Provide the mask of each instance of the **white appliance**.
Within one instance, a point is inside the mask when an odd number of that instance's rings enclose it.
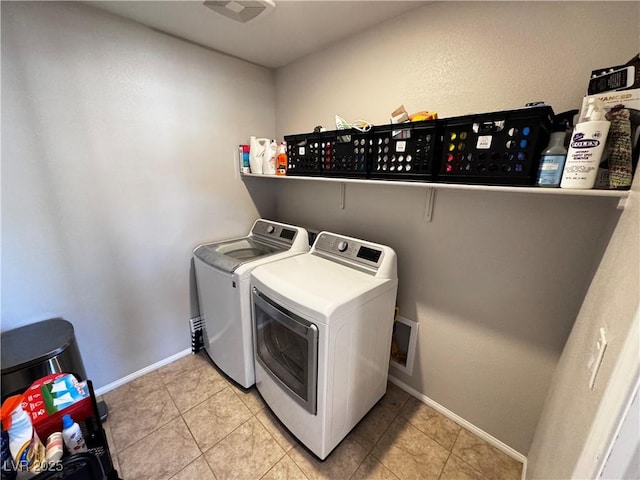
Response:
[[[203,340],[205,350],[216,365],[236,382],[246,388],[251,387],[255,382],[251,314],[250,272],[257,266],[307,252],[309,248],[307,231],[303,228],[262,219],[258,219],[254,224],[248,236],[219,242],[200,245],[193,250],[200,314],[204,317]]]
[[[308,253],[258,267],[251,274],[253,309],[256,386],[265,401],[284,425],[321,460],[325,458],[386,392],[387,379],[397,286],[396,253],[389,247],[322,231]]]

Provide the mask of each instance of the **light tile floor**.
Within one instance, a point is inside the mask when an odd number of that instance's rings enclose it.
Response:
[[[137,379],[104,395],[109,408],[109,418],[104,424],[115,465],[122,480],[222,480],[346,479],[520,480],[522,465],[392,384],[388,385],[387,393],[323,463],[312,456],[279,424],[254,388],[246,392],[231,383],[202,354],[188,356]]]

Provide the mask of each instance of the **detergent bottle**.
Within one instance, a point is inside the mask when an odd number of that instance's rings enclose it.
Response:
[[[73,421],[70,415],[64,414],[62,421],[62,437],[65,445],[71,455],[86,452],[87,448],[81,429],[77,422]]]
[[[15,480],[17,474],[16,467],[14,462],[13,457],[10,451],[9,442],[8,432],[3,427],[1,431],[1,455],[1,480]]]
[[[254,136],[250,136],[250,154],[249,158],[250,164],[250,169],[252,174],[263,174],[264,165],[265,161],[265,156],[267,148],[269,144],[269,139],[265,138],[257,138]]]
[[[266,149],[263,165],[263,173],[266,174],[272,175],[276,174],[276,161],[278,145],[275,139],[271,139]]]
[[[3,427],[7,430],[9,437],[9,447],[18,471],[18,478],[29,478],[24,476],[25,472],[38,472],[45,461],[45,449],[34,428],[28,413],[22,409],[23,395],[16,395],[8,398],[2,405],[0,415]]]
[[[276,175],[282,176],[286,175],[287,168],[288,162],[286,142],[281,142],[278,148],[277,158],[277,162]]]
[[[587,111],[583,121],[577,124],[574,129],[572,135],[561,182],[561,188],[580,189],[590,189],[594,186],[601,157],[603,153],[610,126],[610,121],[606,120],[602,102],[598,99],[592,97],[588,102]]]
[[[561,181],[568,150],[565,145],[566,141],[566,137],[570,134],[573,128],[573,119],[579,110],[571,110],[554,116],[553,131],[548,146],[543,150],[541,154],[539,170],[536,185],[543,187],[559,187]]]

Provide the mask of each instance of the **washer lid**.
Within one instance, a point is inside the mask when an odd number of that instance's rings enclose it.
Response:
[[[201,245],[194,250],[194,255],[201,260],[211,266],[230,273],[235,271],[239,266],[247,262],[272,255],[286,250],[284,247],[259,241],[251,237],[236,239],[223,242]]]

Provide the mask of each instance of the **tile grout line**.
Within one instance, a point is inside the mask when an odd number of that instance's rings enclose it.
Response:
[[[262,423],[258,417],[256,413],[252,412],[253,417],[256,421],[267,433],[272,439],[279,448],[283,451],[283,455],[282,455],[270,466],[266,470],[258,479],[261,479],[278,464],[287,453],[277,441],[271,433]],[[249,421],[252,419],[248,420]]]
[[[473,471],[482,476],[483,479],[491,479],[484,472],[475,467],[465,460],[452,452],[463,430],[467,430],[464,427],[456,423],[458,430],[456,437],[450,449],[441,444],[439,441],[427,432],[422,430],[419,426],[413,423],[410,418],[407,418],[399,414],[401,418],[439,445],[447,450],[449,453],[438,478],[440,479],[449,460],[453,456],[469,467]],[[444,418],[448,418],[441,413],[434,409],[438,416],[443,416]],[[503,453],[497,449],[498,452]],[[494,449],[496,448],[490,445]]]
[[[357,466],[354,471],[349,477],[349,479],[353,479],[359,469],[364,463],[369,455],[371,455],[374,447],[377,442],[375,442],[366,452],[363,459],[360,462]],[[358,445],[362,446],[359,442],[355,441]]]
[[[178,418],[182,416],[178,409],[168,391],[167,390],[167,395],[169,399],[172,403],[178,413],[178,415],[169,419],[165,422],[155,428],[145,436],[121,449],[115,449],[115,445],[114,448],[116,455],[120,454],[132,447],[136,445],[140,441],[145,439]],[[115,436],[112,428],[111,434],[114,439],[114,444],[115,444]],[[155,391],[161,389],[156,389]],[[164,385],[161,387],[164,388]]]
[[[253,416],[255,417],[259,424],[263,427],[276,443],[284,452],[283,456],[278,459],[260,478],[263,478],[270,471],[274,468],[276,464],[286,457],[298,468],[307,479],[309,478],[304,472],[301,467],[289,454],[292,451],[296,448],[295,446],[290,448],[288,451],[279,443],[271,431],[264,424],[258,417],[257,414],[262,412],[269,407],[259,394],[259,392],[257,392],[261,402],[264,406],[256,413],[252,412]],[[276,420],[276,422],[278,421],[277,417],[272,413]],[[294,437],[296,442],[300,441]],[[234,390],[234,393],[238,394]]]
[[[288,452],[280,444],[272,433],[264,424],[258,417],[258,413],[260,413],[266,408],[266,404],[257,412],[253,412],[245,402],[239,397],[238,393],[234,391],[234,392],[251,412],[253,416],[260,426],[264,429],[279,448],[283,451],[283,455],[279,457],[277,461],[272,464],[259,478],[260,479],[264,478],[284,457],[288,456]],[[259,397],[261,402],[264,403],[261,397]]]
[[[300,465],[296,462],[294,458],[290,456],[290,452],[294,450],[297,447],[292,447],[289,451],[285,453],[285,457],[286,455],[300,471],[300,472],[304,475],[305,479],[310,480],[309,478]]]
[[[292,447],[288,452],[278,441],[272,433],[262,421],[258,418],[257,413],[254,415],[256,419],[259,423],[265,429],[280,448],[284,451],[284,455],[277,461],[280,461],[284,456],[288,455],[289,451],[296,447]],[[257,412],[260,413],[262,412]]]
[[[372,453],[376,445],[384,435],[399,413],[396,413],[387,426],[383,431],[377,440],[368,449],[362,461],[358,464],[356,468],[349,478],[352,479],[356,474],[359,469],[370,455],[375,458]],[[380,399],[367,413],[361,420],[362,421],[379,405]],[[355,426],[347,435],[351,434],[355,428]],[[358,445],[363,446],[356,440],[355,440]]]
[[[180,418],[180,420],[187,429],[191,438],[197,446],[201,456],[202,452],[182,413],[192,410],[190,408],[184,412],[180,411],[167,385],[177,381],[177,379],[167,381],[164,374],[159,373],[162,367],[149,372],[139,378],[155,376],[159,380],[159,384],[158,388],[146,392],[146,395],[163,391],[163,396],[169,399],[177,414],[160,425],[156,426],[153,430],[141,438],[123,448],[116,449],[115,431],[110,424],[108,427],[110,431],[113,444],[113,455],[119,467],[119,470],[122,474],[122,469],[121,462],[123,454],[140,442],[156,434],[160,430]],[[198,364],[195,370],[203,371],[205,367]],[[173,473],[172,476],[176,475],[187,466]],[[167,409],[168,403],[163,404],[163,411]],[[125,403],[129,405],[136,401],[135,398],[131,401]],[[199,405],[207,400],[206,399],[197,404]],[[189,465],[199,457],[196,457],[193,461],[188,464]],[[130,383],[138,379],[132,379]],[[101,397],[109,396],[110,395],[106,394]],[[206,397],[209,398],[215,394]],[[116,402],[116,408],[119,402]],[[121,387],[127,384],[122,384]],[[131,396],[135,397],[135,394]],[[121,403],[121,406],[125,405]]]
[[[447,458],[444,463],[441,471],[438,477],[438,480],[440,480],[441,479],[449,460],[453,454],[453,450],[458,439],[460,435],[462,428],[459,428],[459,429],[456,435],[456,438],[453,443],[450,450],[448,450],[448,454]]]
[[[253,412],[239,399],[247,409],[250,412],[251,416],[244,421],[242,422],[232,430],[229,432],[214,444],[209,447],[206,451],[207,452],[202,452],[203,455],[221,442],[228,437],[234,432],[240,428],[243,425],[250,421],[252,416],[254,416]],[[194,440],[195,442],[195,438],[194,436]],[[198,447],[200,448],[199,444]],[[230,387],[225,387],[228,388]],[[193,433],[192,436],[193,438]],[[196,443],[197,445],[197,440]]]
[[[373,445],[369,453],[370,455],[386,468],[395,476],[398,478],[400,478],[394,471],[379,458],[373,453],[375,447],[378,443],[384,436],[390,428],[394,421],[399,417],[403,407],[405,406],[409,399],[408,396],[403,403],[399,407],[396,413],[375,443]]]
[[[227,381],[228,385],[224,389],[229,388],[245,407],[250,412],[251,416],[235,428],[213,445],[203,452],[199,445],[198,446],[201,451],[202,456],[203,456],[217,445],[223,441],[244,425],[254,419],[257,421],[260,426],[264,429],[283,452],[283,455],[279,457],[277,461],[267,469],[267,471],[258,478],[263,478],[275,465],[289,454],[279,443],[268,429],[264,425],[260,420],[256,414],[259,413],[264,409],[264,407],[259,410],[259,412],[253,412],[249,406],[247,405],[236,391],[235,386]],[[204,459],[216,479],[217,477],[205,457]],[[193,438],[193,435],[190,430],[190,432]]]

